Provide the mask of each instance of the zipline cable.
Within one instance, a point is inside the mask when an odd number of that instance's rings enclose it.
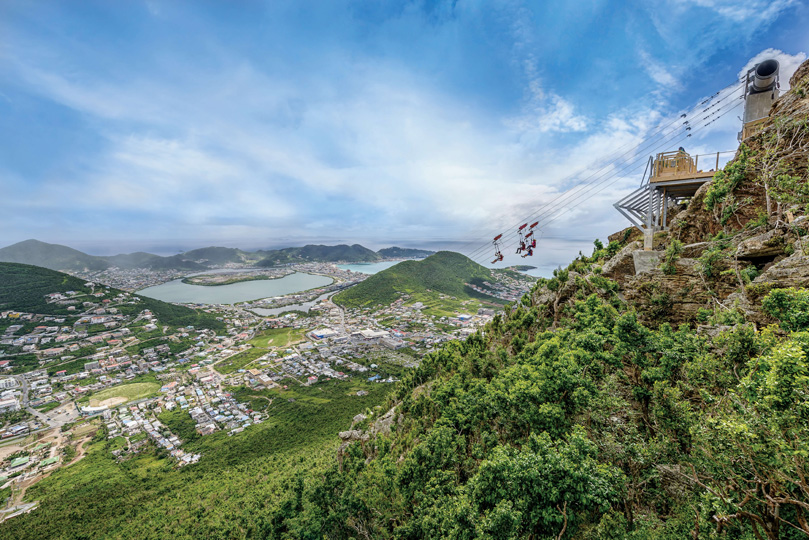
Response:
[[[579,206],[614,183],[624,178],[624,172],[634,167],[633,173],[639,170],[641,166],[645,166],[645,161],[639,164],[637,161],[626,165],[619,171],[614,172],[613,174],[601,181],[599,189],[588,194],[588,192],[579,192],[576,197],[568,201],[566,206],[560,207],[548,214],[540,218],[540,230],[563,215],[563,211],[567,211]],[[696,129],[701,129],[736,109],[742,103],[737,103],[716,117],[711,119],[696,127]],[[506,238],[502,238],[501,250],[516,245],[516,242],[509,242],[510,238],[517,235],[513,234]],[[686,134],[679,139],[675,144],[685,141],[690,135]],[[481,260],[482,258],[478,256],[469,256],[474,260]],[[568,204],[582,197],[585,197],[575,204]],[[661,143],[658,147],[669,144],[668,140]],[[603,183],[612,178],[612,182]],[[491,247],[490,243],[484,247]],[[595,184],[589,187],[597,187]],[[693,128],[691,133],[696,132]],[[528,218],[528,221],[533,218]]]
[[[679,131],[679,127],[664,134],[661,143],[659,135],[638,145],[633,149],[605,164],[601,169],[602,173],[597,176],[598,171],[590,175],[588,179],[597,175],[596,181],[588,183],[582,183],[542,205],[533,215],[520,222],[530,222],[534,217],[543,213],[549,206],[562,204],[567,202],[582,192],[610,179],[617,173],[614,168],[607,171],[603,170],[615,165],[622,160],[626,166],[625,155],[632,153],[638,155],[642,152],[647,153],[650,145],[655,145],[655,150],[663,144],[667,144]],[[693,120],[683,122],[680,126],[688,124],[691,129],[691,134],[696,133],[695,128],[700,128],[717,120],[726,113],[727,104],[710,113],[712,108],[733,96],[739,89],[737,88],[708,107],[704,108],[695,115],[705,115],[696,120],[697,124],[693,125]],[[487,243],[470,253],[470,258],[474,258],[479,252],[491,248],[491,242]],[[503,239],[507,241],[516,235],[513,230],[518,224],[512,227],[512,233],[507,233]],[[678,123],[683,116],[671,123]],[[634,165],[630,162],[629,166]]]

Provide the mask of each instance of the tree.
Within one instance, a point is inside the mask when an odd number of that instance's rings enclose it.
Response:
[[[507,447],[498,447],[490,459],[482,463],[476,476],[471,480],[469,485],[471,504],[482,516],[478,528],[482,536],[510,538],[561,538],[567,531],[571,535],[589,513],[601,514],[607,511],[621,492],[624,479],[622,474],[616,467],[598,463],[596,445],[587,438],[584,428],[577,425],[565,441],[553,442],[548,434],[531,435],[523,449],[518,451]]]
[[[809,381],[809,365],[806,352],[809,347],[809,334],[804,333],[776,347],[767,354],[751,360],[749,372],[721,409],[716,414],[694,428],[696,458],[684,475],[694,484],[707,492],[706,507],[720,530],[739,522],[747,522],[758,539],[778,540],[784,528],[797,530],[809,535],[809,483],[809,396],[806,391]]]

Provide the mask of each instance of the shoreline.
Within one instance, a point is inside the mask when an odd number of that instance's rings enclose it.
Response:
[[[180,281],[185,284],[196,286],[206,286],[213,287],[251,281],[270,280],[281,279],[297,272],[292,272],[279,276],[260,275],[254,276],[245,276],[232,278],[219,282],[198,283],[193,281],[192,280],[198,277],[205,277],[215,275],[223,275],[221,274],[206,274],[195,276],[189,276],[183,277]]]

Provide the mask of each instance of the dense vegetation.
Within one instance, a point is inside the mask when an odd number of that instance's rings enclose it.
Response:
[[[67,314],[67,306],[47,302],[45,295],[51,293],[73,291],[89,295],[93,290],[85,286],[85,281],[75,277],[36,266],[21,264],[0,262],[0,310],[12,310],[35,313],[48,314]],[[86,297],[82,300],[90,300]]]
[[[461,298],[477,297],[482,296],[491,302],[494,298],[479,294],[465,284],[470,283],[480,283],[485,280],[492,281],[491,272],[461,254],[443,251],[420,261],[404,261],[369,277],[364,281],[336,295],[334,301],[346,307],[354,307],[389,304],[399,298],[401,293],[411,294],[431,291]]]
[[[36,512],[0,524],[0,535],[3,539],[90,538],[188,539],[193,538],[263,538],[300,509],[304,487],[315,473],[333,460],[338,442],[333,434],[349,427],[353,415],[384,402],[391,386],[343,382],[332,382],[285,392],[237,390],[240,400],[254,395],[258,406],[268,411],[270,419],[230,438],[224,431],[203,437],[197,436],[186,410],[161,415],[161,420],[187,442],[183,446],[186,450],[204,454],[199,463],[177,470],[170,459],[150,445],[142,453],[118,463],[110,451],[122,441],[106,441],[100,434],[90,447],[87,456],[72,466],[59,470],[28,490],[27,499],[41,501]],[[370,393],[361,397],[355,394],[361,388]]]
[[[51,293],[73,291],[86,295],[92,293],[93,289],[85,286],[85,281],[66,274],[40,267],[14,263],[0,263],[0,310],[11,310],[49,315],[66,314],[68,306],[47,302],[45,295]],[[192,325],[197,328],[224,329],[224,323],[218,320],[211,314],[145,297],[139,297],[138,302],[131,304],[122,304],[116,306],[121,312],[127,314],[138,313],[146,309],[152,310],[162,324],[177,327]],[[114,296],[122,292],[113,288],[103,288],[110,291],[110,295]],[[90,296],[80,296],[79,301],[97,300]]]
[[[809,534],[804,515],[809,496],[803,486],[809,453],[809,377],[807,320],[783,319],[783,327],[797,332],[787,335],[775,326],[757,334],[751,325],[740,324],[711,338],[684,326],[676,330],[666,323],[652,329],[639,323],[636,315],[592,295],[577,301],[554,331],[539,307],[519,305],[465,343],[453,343],[427,358],[416,371],[406,375],[397,392],[402,423],[392,437],[380,437],[371,445],[357,443],[309,489],[303,511],[284,526],[303,528],[300,537],[493,538],[707,538],[722,532],[728,538],[799,538],[798,528]],[[806,292],[785,290],[773,293],[770,310],[774,316],[806,306]]]

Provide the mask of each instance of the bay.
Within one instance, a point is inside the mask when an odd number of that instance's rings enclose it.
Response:
[[[163,301],[180,303],[219,304],[230,304],[291,294],[315,288],[327,286],[333,282],[332,278],[319,275],[298,272],[276,279],[247,281],[224,285],[210,286],[192,285],[184,283],[179,279],[138,291],[137,294]]]

